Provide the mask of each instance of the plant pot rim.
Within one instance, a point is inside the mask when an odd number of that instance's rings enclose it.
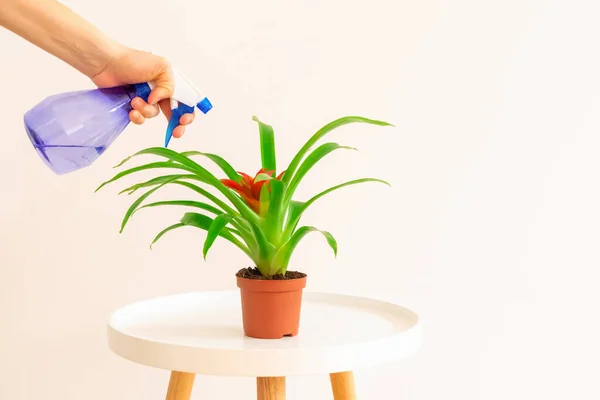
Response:
[[[306,285],[307,276],[306,275],[300,278],[288,279],[253,279],[236,276],[237,286],[242,290],[246,290],[264,292],[283,292],[296,291],[304,289]]]

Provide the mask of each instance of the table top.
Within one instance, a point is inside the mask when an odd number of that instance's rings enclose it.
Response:
[[[131,304],[115,311],[108,322],[108,343],[111,350],[120,356],[131,361],[156,368],[210,375],[239,376],[285,376],[330,373],[361,369],[397,360],[416,352],[421,344],[421,328],[418,316],[413,312],[398,305],[366,298],[336,294],[304,292],[299,336],[272,340],[251,338],[243,335],[240,294],[238,290],[228,291],[199,292],[160,297]]]

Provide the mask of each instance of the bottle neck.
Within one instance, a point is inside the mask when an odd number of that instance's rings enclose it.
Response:
[[[137,83],[139,84],[127,85],[126,84],[125,89],[131,101],[132,100],[137,97],[141,98],[146,102],[148,102],[148,98],[151,91],[151,89],[148,83]]]

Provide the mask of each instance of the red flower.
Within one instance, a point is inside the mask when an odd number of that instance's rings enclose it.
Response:
[[[230,179],[221,179],[221,181],[224,185],[237,192],[256,213],[260,213],[260,193],[263,185],[266,185],[269,190],[269,180],[261,180],[256,182],[258,175],[262,174],[273,175],[274,171],[268,171],[263,168],[258,171],[254,178],[242,172],[237,172],[243,177],[240,183]],[[275,179],[280,180],[285,171],[278,175]]]

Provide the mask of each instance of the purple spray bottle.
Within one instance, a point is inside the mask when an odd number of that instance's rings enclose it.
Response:
[[[69,92],[50,96],[35,106],[23,116],[27,133],[38,153],[52,171],[60,175],[88,166],[96,160],[130,123],[129,113],[132,109],[130,102],[136,97],[140,97],[146,101],[154,86],[151,82],[116,87]],[[205,114],[212,108],[210,101],[199,92],[190,81],[179,72],[174,70],[175,81],[174,92],[171,102],[172,114],[166,131],[165,148],[169,143],[173,131],[182,115],[193,112],[195,106]]]

